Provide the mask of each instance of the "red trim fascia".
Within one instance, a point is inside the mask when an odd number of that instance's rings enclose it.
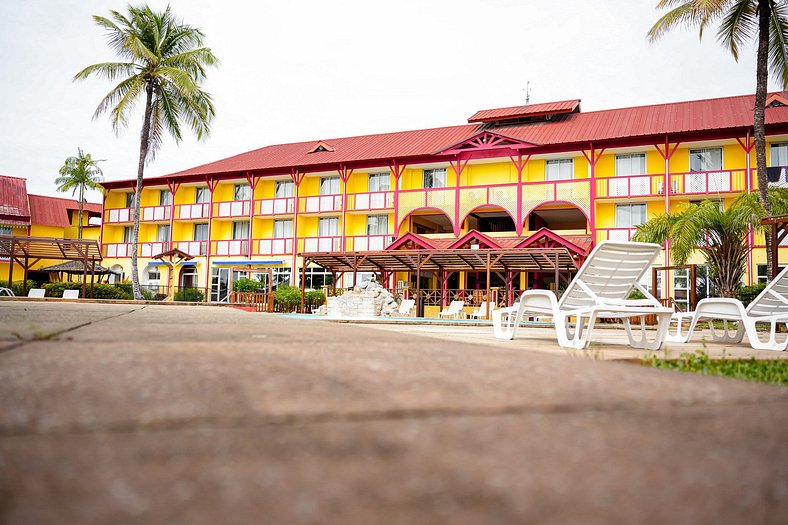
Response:
[[[410,241],[421,248],[417,249],[436,250],[435,246],[431,245],[427,240],[411,232],[406,232],[401,236],[390,244],[385,250],[398,250]]]
[[[475,239],[486,245],[486,248],[493,249],[499,249],[502,247],[491,238],[476,230],[472,230],[467,233],[458,239],[453,244],[449,245],[449,249],[455,249],[459,247],[473,239]]]
[[[544,227],[539,230],[514,247],[517,248],[525,248],[535,243],[545,237],[564,246],[575,253],[583,257],[587,255],[587,251],[549,229]]]

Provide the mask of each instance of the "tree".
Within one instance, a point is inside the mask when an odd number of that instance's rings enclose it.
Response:
[[[103,182],[103,174],[98,164],[104,160],[94,160],[90,153],[86,154],[78,147],[78,155],[68,157],[59,171],[61,176],[56,178],[55,182],[58,191],[63,192],[71,191],[73,196],[78,190],[79,194],[78,203],[78,238],[82,240],[83,234],[83,211],[85,199],[84,194],[86,189],[95,190],[97,189],[102,190],[100,183]]]
[[[769,212],[770,205],[767,193],[768,185],[766,164],[765,115],[769,71],[779,82],[784,90],[788,85],[788,2],[784,0],[660,0],[657,9],[672,8],[653,25],[648,34],[648,38],[652,43],[675,26],[698,27],[701,38],[705,28],[718,21],[717,40],[728,49],[737,61],[741,47],[754,38],[757,42],[756,61],[756,86],[753,127],[755,142],[758,188],[762,206]],[[771,239],[767,232],[767,273],[771,276]]]
[[[761,204],[759,193],[748,192],[741,195],[726,209],[721,209],[720,203],[707,200],[699,204],[690,204],[672,213],[658,215],[638,227],[633,240],[641,242],[653,242],[662,244],[669,239],[671,243],[671,254],[674,264],[686,264],[697,248],[708,264],[710,284],[724,297],[734,297],[743,279],[748,255],[751,249],[747,236],[751,228],[761,231],[760,221],[769,211]],[[770,188],[768,198],[774,212],[788,211],[788,190],[781,188]]]
[[[211,96],[202,89],[200,84],[206,77],[206,67],[218,65],[218,61],[209,48],[203,46],[204,35],[201,30],[186,24],[174,16],[169,7],[162,12],[155,12],[147,6],[129,7],[126,15],[112,10],[110,18],[94,16],[94,21],[106,31],[110,48],[124,61],[92,64],[75,75],[74,80],[82,80],[94,75],[112,81],[121,80],[100,102],[94,114],[94,119],[106,112],[110,113],[112,125],[116,133],[128,126],[129,117],[136,103],[142,98],[144,103],[133,217],[131,261],[132,287],[135,299],[143,299],[140,289],[137,259],[140,211],[140,200],[145,164],[155,157],[167,133],[178,143],[182,140],[181,125],[187,125],[200,141],[208,136],[215,112]]]

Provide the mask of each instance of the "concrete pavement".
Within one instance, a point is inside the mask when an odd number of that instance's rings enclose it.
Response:
[[[788,510],[788,389],[646,368],[630,364],[571,358],[540,344],[490,345],[463,333],[458,337],[257,314],[225,308],[4,301],[0,303],[0,506],[2,523],[519,523],[783,523]]]

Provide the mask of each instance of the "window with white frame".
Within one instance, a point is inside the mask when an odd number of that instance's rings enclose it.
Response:
[[[434,188],[445,188],[447,184],[446,168],[436,168],[432,169],[423,169],[423,188],[427,189]]]
[[[160,190],[159,195],[159,206],[172,205],[172,191],[168,190]]]
[[[310,289],[319,290],[322,286],[331,285],[333,281],[333,275],[328,271],[321,267],[307,267],[304,273],[304,278],[305,288]]]
[[[633,228],[646,222],[646,204],[643,203],[639,204],[616,204],[615,219],[616,228]]]
[[[641,175],[646,173],[646,157],[645,153],[633,153],[629,154],[617,154],[615,160],[615,172],[616,176],[624,176]]]
[[[689,153],[690,163],[690,171],[692,172],[715,171],[723,169],[723,152],[722,148],[704,148],[700,149],[691,149]]]
[[[125,226],[123,229],[123,242],[126,243],[130,243],[132,242],[132,238],[133,228],[129,226]]]
[[[390,190],[390,177],[389,173],[380,173],[378,174],[369,174],[368,187],[368,192],[379,192],[386,191]]]
[[[294,196],[294,185],[293,181],[276,181],[275,194],[275,198],[289,198]]]
[[[545,172],[545,180],[549,181],[564,180],[569,180],[574,178],[574,164],[573,159],[552,159],[546,161]]]
[[[193,233],[193,240],[198,241],[204,241],[208,240],[209,228],[208,223],[195,223]]]
[[[340,177],[324,177],[320,179],[319,195],[334,195],[340,193]]]
[[[195,203],[206,203],[210,202],[210,190],[206,187],[199,187],[195,189]]]
[[[243,240],[248,238],[249,234],[249,221],[237,221],[233,222],[232,231],[232,240]]]
[[[788,166],[788,143],[774,143],[770,145],[770,166],[775,167],[783,167]]]
[[[247,184],[234,184],[234,200],[236,201],[249,200],[251,196],[251,187]]]
[[[130,193],[126,193],[126,208],[132,208],[136,205],[134,204],[135,200],[135,194],[136,193],[132,192]]]
[[[766,264],[758,264],[756,267],[756,282],[760,284],[761,283],[767,283],[769,280]],[[786,265],[778,265],[778,273],[784,269]]]
[[[384,235],[388,234],[388,215],[369,215],[367,218],[367,235]]]
[[[170,238],[170,225],[157,225],[157,241],[160,242],[165,243],[169,242]]]
[[[337,236],[339,230],[338,226],[339,220],[337,217],[327,217],[325,218],[320,218],[318,225],[318,235],[321,237],[328,237]]]
[[[147,267],[146,272],[148,281],[159,281],[161,277],[160,268],[157,266],[151,266],[153,265]]]
[[[274,238],[280,239],[285,238],[292,238],[293,234],[293,221],[290,219],[286,220],[274,220]]]

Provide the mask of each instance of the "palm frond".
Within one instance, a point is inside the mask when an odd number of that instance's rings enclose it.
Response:
[[[128,62],[108,62],[95,64],[88,66],[76,74],[73,80],[82,80],[94,74],[100,78],[104,78],[108,80],[113,81],[122,76],[128,76],[136,74],[139,68],[136,64]]]
[[[723,16],[717,34],[718,43],[729,49],[735,60],[738,61],[739,57],[739,51],[746,42],[752,40],[757,30],[758,24],[756,13],[756,6],[749,0],[737,0]]]
[[[780,83],[783,89],[788,88],[788,5],[784,2],[773,2],[772,7],[770,20],[769,43],[769,64],[771,72]]]

